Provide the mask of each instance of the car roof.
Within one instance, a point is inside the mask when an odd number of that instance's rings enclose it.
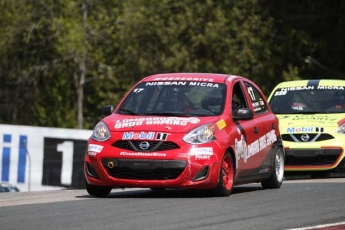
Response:
[[[210,82],[225,83],[226,80],[233,80],[238,78],[242,78],[244,77],[233,75],[228,74],[208,73],[165,73],[163,74],[157,74],[151,75],[143,79],[142,82],[155,81],[199,81]]]
[[[308,80],[299,80],[287,81],[279,83],[275,88],[289,87],[306,86],[312,86],[310,85],[319,86],[341,86],[345,87],[345,80],[335,79],[312,79]]]

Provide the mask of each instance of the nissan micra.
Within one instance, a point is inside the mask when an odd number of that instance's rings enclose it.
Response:
[[[285,154],[279,130],[278,118],[271,110],[262,91],[255,83],[244,77],[224,74],[198,73],[172,73],[148,76],[134,85],[117,106],[109,105],[104,106],[102,112],[104,117],[95,127],[86,147],[84,165],[86,190],[91,196],[102,197],[109,195],[113,188],[128,188],[132,187],[147,188],[154,190],[162,190],[170,188],[193,189],[199,189],[211,191],[215,196],[229,196],[234,186],[249,183],[261,183],[262,187],[268,189],[280,188],[284,177],[284,162]]]

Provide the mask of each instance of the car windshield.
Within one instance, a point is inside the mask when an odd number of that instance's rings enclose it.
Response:
[[[343,87],[337,86],[318,86],[317,88],[310,86],[300,87],[293,87],[279,88],[274,92],[272,97],[269,102],[273,112],[277,114],[297,114],[295,113],[303,114],[326,113],[345,113],[345,91]]]
[[[142,82],[130,92],[116,112],[120,114],[143,115],[172,116],[210,116],[219,115],[223,112],[226,94],[226,84],[203,82]]]

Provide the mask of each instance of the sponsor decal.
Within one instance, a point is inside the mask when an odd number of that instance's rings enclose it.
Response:
[[[213,155],[213,148],[211,147],[202,147],[198,148],[192,148],[190,153],[192,154],[190,155]]]
[[[259,106],[259,102],[254,102],[252,103],[253,107],[258,107]]]
[[[208,82],[212,82],[215,80],[212,78],[198,78],[192,77],[194,78],[190,77],[157,77],[153,79],[156,81],[201,81]]]
[[[318,122],[323,123],[321,122],[329,123],[336,122],[338,118],[335,117],[331,117],[326,115],[297,115],[292,118],[293,121],[299,121],[314,122]]]
[[[142,132],[138,133],[132,132],[125,132],[122,137],[123,140],[132,139],[154,139],[155,132]]]
[[[315,131],[314,131],[314,127],[310,126],[308,127],[288,127],[287,129],[287,133],[298,133],[313,132],[324,132],[324,127],[315,127]]]
[[[148,157],[146,156],[153,157],[166,157],[166,153],[149,152],[120,152],[120,156],[125,156],[142,157]]]
[[[286,132],[289,133],[298,133],[305,132],[303,133],[308,132],[314,132],[313,130],[315,129],[311,126],[307,127],[287,127],[287,128]]]
[[[90,144],[88,145],[88,149],[87,151],[89,156],[95,156],[102,151],[103,147],[104,146],[94,144]]]
[[[322,127],[316,127],[315,130],[317,132],[324,132],[324,128]]]
[[[317,89],[330,89],[333,90],[331,89],[340,90],[344,90],[344,87],[342,86],[318,86]]]
[[[147,125],[170,125],[185,126],[189,123],[194,124],[201,122],[199,121],[201,120],[195,117],[147,117],[144,117],[140,118],[132,118],[128,119],[116,120],[115,126],[114,127],[115,129],[120,128],[132,127],[136,126]]]
[[[102,151],[103,147],[104,146],[93,144],[89,144],[88,147],[88,151],[100,153]]]
[[[223,119],[221,120],[216,123],[219,129],[220,130],[221,130],[226,127],[226,123]]]
[[[165,133],[157,133],[156,138],[154,139],[159,140],[160,140],[164,141],[167,140],[168,136],[169,135],[171,134]]]
[[[175,86],[181,85],[186,86],[184,85],[195,86],[210,87],[214,88],[218,88],[219,86],[220,85],[216,83],[204,82],[197,82],[193,81],[191,82],[187,82],[169,81],[161,81],[159,82],[148,82],[147,81],[146,86],[163,85],[177,85]]]
[[[283,95],[283,94],[285,90],[285,92],[284,96],[286,93],[286,91],[291,91],[308,90],[313,90],[317,89],[321,90],[325,89],[334,90],[345,90],[345,88],[342,86],[322,86],[311,85],[307,86],[303,86],[291,87],[281,88],[280,91],[275,92],[277,93],[280,92],[277,95]],[[275,93],[275,97],[276,95]]]
[[[211,156],[207,156],[206,154],[206,156],[202,155],[201,156],[197,155],[195,156],[195,160],[210,160]]]
[[[170,134],[166,133],[145,132],[143,132],[143,131],[141,132],[124,132],[123,136],[122,137],[123,140],[139,140],[143,139],[154,140],[159,140],[163,141],[167,140],[167,139]]]
[[[289,87],[279,89],[282,91],[289,91],[304,90],[313,90],[316,88],[313,86],[299,86],[295,87]]]
[[[277,140],[277,137],[274,129],[257,139],[253,142],[249,144],[247,144],[246,140],[243,134],[239,140],[236,137],[235,141],[235,148],[236,162],[237,160],[236,166],[237,168],[239,159],[241,158],[244,160],[245,164],[249,158],[250,158],[265,148],[269,146]]]
[[[241,134],[241,138],[238,140],[236,137],[235,141],[236,165],[236,169],[238,166],[238,162],[241,158],[244,159],[245,164],[247,160],[247,145],[246,140],[243,134]]]
[[[262,109],[259,102],[253,102],[252,105],[254,109],[254,112],[261,111]]]

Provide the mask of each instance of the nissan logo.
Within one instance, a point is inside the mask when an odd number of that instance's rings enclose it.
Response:
[[[304,134],[301,136],[301,140],[305,142],[309,140],[309,135],[308,134]]]
[[[150,144],[146,141],[144,141],[139,144],[140,149],[145,150],[147,150],[150,146]]]

